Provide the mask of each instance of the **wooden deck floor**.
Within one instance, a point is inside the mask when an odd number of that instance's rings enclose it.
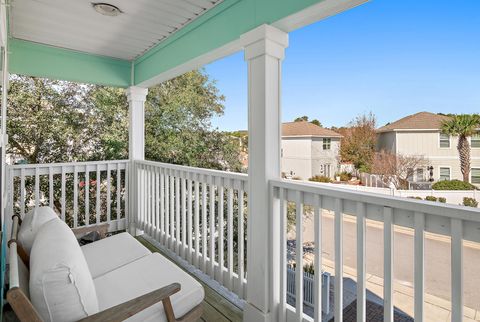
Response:
[[[243,315],[243,311],[223,297],[213,289],[192,275],[204,287],[205,293],[205,298],[202,304],[203,306],[203,310],[202,321],[211,322],[238,322],[242,321]],[[164,253],[159,249],[140,236],[136,238],[151,251],[160,253],[167,258],[169,258],[167,254]]]

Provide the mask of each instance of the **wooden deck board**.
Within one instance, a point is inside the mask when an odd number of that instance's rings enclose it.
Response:
[[[241,322],[243,318],[243,311],[223,297],[213,289],[201,281],[193,275],[191,275],[204,287],[205,293],[205,298],[202,304],[203,310],[202,321],[211,322]],[[170,260],[169,256],[140,236],[136,239],[151,251],[160,253]],[[186,270],[179,266],[183,270],[188,273]]]

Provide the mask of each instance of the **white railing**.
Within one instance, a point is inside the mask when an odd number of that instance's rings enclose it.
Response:
[[[240,298],[244,298],[246,285],[246,242],[245,238],[246,226],[246,201],[247,175],[236,173],[188,167],[149,161],[134,161],[138,200],[136,206],[137,211],[136,226],[148,235],[158,241],[162,246],[196,267],[213,279],[237,294]]]
[[[73,228],[103,223],[109,223],[109,231],[123,230],[127,228],[128,204],[128,160],[120,160],[118,161],[102,161],[67,163],[33,164],[7,166],[8,208],[10,212],[6,219],[10,219],[12,214],[18,213],[23,218],[26,212],[33,208],[40,206],[50,206],[58,213],[61,219],[65,221]]]
[[[384,321],[393,321],[393,251],[394,225],[413,228],[414,234],[414,321],[424,321],[424,233],[429,232],[451,237],[451,290],[452,308],[451,317],[452,321],[461,321],[463,317],[463,240],[480,242],[480,213],[478,209],[386,196],[331,187],[326,187],[309,183],[299,183],[286,180],[272,180],[270,183],[272,192],[273,216],[279,219],[280,240],[272,240],[273,244],[279,242],[281,252],[280,263],[280,299],[279,316],[281,321],[293,321],[312,320],[303,313],[303,285],[302,270],[296,270],[295,283],[297,297],[295,309],[288,305],[286,300],[287,288],[287,212],[288,202],[295,203],[296,245],[296,267],[303,267],[303,215],[305,206],[311,207],[314,218],[314,253],[315,257],[314,266],[315,271],[321,271],[322,267],[321,221],[322,210],[334,211],[335,278],[334,283],[334,303],[335,321],[342,321],[343,309],[343,280],[338,276],[343,276],[343,214],[356,216],[357,317],[359,321],[366,321],[366,299],[365,240],[366,218],[384,223],[384,295]],[[318,274],[315,278],[314,303],[314,321],[321,321],[321,294],[322,284]]]

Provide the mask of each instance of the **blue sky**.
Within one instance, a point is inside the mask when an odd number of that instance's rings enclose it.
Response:
[[[441,1],[421,0],[374,0],[349,11],[290,33],[290,42],[283,65],[282,92],[282,119],[287,122],[302,114],[319,119],[325,127],[346,125],[356,115],[371,111],[375,113],[380,125],[419,111],[451,113],[480,113],[480,0]],[[241,52],[206,66],[206,70],[217,82],[217,86],[226,97],[225,114],[213,120],[213,125],[222,130],[247,129],[247,69]]]

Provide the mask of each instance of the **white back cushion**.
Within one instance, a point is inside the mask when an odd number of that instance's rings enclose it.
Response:
[[[18,239],[25,251],[29,254],[30,252],[36,235],[41,226],[47,222],[58,217],[52,208],[45,206],[30,210],[25,216],[22,221],[18,234]]]
[[[87,264],[80,247],[71,229],[62,220],[51,220],[43,225],[38,232],[33,245],[30,258],[30,294],[31,302],[45,321],[75,321],[98,312],[98,302],[94,284]]]

